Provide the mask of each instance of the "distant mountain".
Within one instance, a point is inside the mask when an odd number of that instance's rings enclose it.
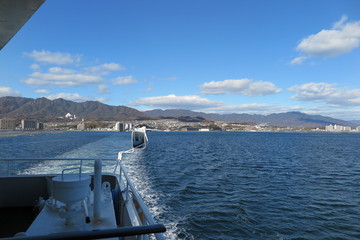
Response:
[[[50,100],[46,98],[40,98],[36,99],[16,97],[0,97],[0,118],[8,117],[6,118],[27,119],[35,119],[45,121],[55,120],[65,116],[67,113],[71,113],[72,115],[76,115],[78,119],[83,118],[87,120],[124,120],[147,119],[152,118],[137,110],[124,106],[111,106],[95,101],[88,101],[80,103],[61,99]]]
[[[83,118],[87,120],[141,120],[157,118],[176,118],[182,121],[201,121],[206,120],[215,121],[244,122],[260,124],[266,124],[270,126],[287,127],[323,127],[330,124],[335,124],[354,127],[360,125],[355,122],[349,122],[338,119],[317,115],[310,115],[299,112],[291,112],[266,115],[238,114],[210,114],[181,109],[163,110],[154,110],[142,112],[135,109],[124,106],[111,106],[95,101],[88,101],[80,103],[62,99],[50,100],[46,98],[40,98],[36,99],[17,97],[0,97],[0,118],[31,119],[46,121],[50,121],[57,120],[64,117],[67,113],[74,115],[79,119]]]
[[[298,112],[277,113],[268,115],[236,114],[208,114],[201,112],[197,112],[186,110],[180,109],[162,110],[156,109],[158,110],[145,111],[144,114],[154,117],[175,117],[177,118],[183,116],[196,117],[200,117],[208,120],[215,121],[233,121],[250,122],[258,124],[266,124],[270,126],[287,127],[323,127],[327,125],[334,124],[354,127],[358,125],[351,122],[324,116],[318,115],[309,115],[304,113]]]
[[[351,120],[348,122],[350,122],[358,126],[360,126],[360,120]]]

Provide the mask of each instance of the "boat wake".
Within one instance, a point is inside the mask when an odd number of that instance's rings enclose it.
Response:
[[[107,138],[103,138],[94,142],[88,143],[76,149],[58,155],[53,158],[60,159],[70,159],[74,158],[77,159],[82,158],[86,159],[93,158],[113,158],[115,162],[103,162],[103,168],[104,172],[112,172],[116,163],[116,153],[119,149],[119,147],[114,145],[114,141],[111,141]],[[16,169],[24,169],[19,171],[15,174],[39,174],[39,168],[41,172],[45,171],[52,174],[59,174],[65,168],[78,167],[80,162],[73,163],[73,161],[65,160],[51,160],[43,162],[34,162],[29,165],[25,167],[23,166],[20,168],[13,168]],[[91,163],[83,162],[82,168],[84,173],[93,171],[93,165],[91,161]],[[114,146],[110,145],[112,142]]]
[[[156,191],[148,174],[145,168],[141,162],[144,158],[144,151],[135,151],[131,154],[124,155],[123,162],[128,172],[138,191],[141,196],[156,220],[162,222],[166,226],[167,230],[165,235],[167,239],[187,239],[191,240],[196,238],[191,235],[184,229],[179,228],[179,223],[186,221],[186,217],[179,218],[179,216],[173,215],[169,216],[169,213],[172,212],[167,205],[161,203],[161,199],[164,198],[164,193]]]

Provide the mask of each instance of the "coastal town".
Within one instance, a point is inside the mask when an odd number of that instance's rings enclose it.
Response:
[[[191,120],[183,121],[174,118],[170,119],[141,120],[121,121],[95,121],[82,119],[78,119],[75,115],[68,113],[58,121],[46,122],[41,122],[37,120],[25,119],[10,119],[6,118],[0,119],[0,130],[20,130],[24,131],[47,130],[76,131],[131,131],[134,127],[145,126],[148,131],[180,131],[203,132],[223,131],[246,132],[303,132],[307,131],[328,132],[360,132],[360,127],[353,128],[349,126],[333,125],[328,125],[324,127],[298,127],[270,126],[266,123],[258,124],[253,123],[236,121],[232,122],[226,121]]]

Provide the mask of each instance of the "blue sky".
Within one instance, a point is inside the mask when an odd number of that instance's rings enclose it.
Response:
[[[18,96],[34,98],[45,97],[50,99],[61,98],[79,102],[94,100],[115,106],[124,105],[141,110],[152,109],[170,109],[179,108],[205,112],[266,114],[294,111],[323,115],[348,120],[360,119],[360,0],[275,1],[209,0],[153,1],[63,0],[45,2],[26,24],[0,52],[0,96]]]

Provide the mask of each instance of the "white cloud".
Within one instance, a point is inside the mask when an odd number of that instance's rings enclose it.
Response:
[[[41,72],[34,72],[30,74],[29,78],[22,80],[24,82],[32,86],[44,86],[53,85],[63,87],[67,87],[80,86],[92,84],[98,84],[103,81],[102,77],[95,74],[80,73],[72,69],[66,69],[58,67],[53,67],[48,69],[48,72],[43,73]]]
[[[309,36],[304,39],[297,45],[296,50],[300,52],[302,56],[294,59],[290,62],[293,64],[299,64],[308,57],[325,58],[329,58],[338,56],[347,53],[356,48],[360,45],[360,21],[346,23],[348,17],[343,16],[340,21],[334,24],[332,28],[328,30],[324,29],[317,33]]]
[[[96,101],[103,102],[107,100],[106,98],[96,98],[84,96],[79,95],[81,94],[75,93],[60,93],[56,94],[50,95],[45,98],[52,100],[56,99],[61,98],[72,101],[77,102],[92,101]]]
[[[310,109],[306,111],[304,111],[305,113],[315,115],[319,115],[331,117],[348,121],[351,120],[359,120],[360,118],[360,109],[353,109],[355,108],[349,109],[342,109],[334,110],[333,108],[329,109],[320,108],[318,109]]]
[[[35,64],[35,63],[31,65],[30,68],[35,71],[39,71],[41,68],[42,67],[38,64]]]
[[[19,91],[12,90],[10,87],[0,86],[0,97],[10,96],[14,96],[16,97],[21,95]]]
[[[72,69],[68,69],[57,67],[52,67],[48,69],[49,73],[63,75],[69,75],[76,74],[76,71]]]
[[[59,52],[53,52],[44,50],[40,51],[35,50],[28,53],[23,54],[33,59],[38,62],[33,64],[29,67],[34,71],[26,78],[21,81],[33,87],[46,86],[71,87],[75,87],[91,85],[98,85],[98,92],[101,94],[109,93],[108,87],[104,84],[106,75],[108,75],[112,72],[123,71],[126,69],[120,64],[112,62],[84,67],[75,63],[80,63],[81,59],[81,55]],[[126,85],[133,84],[137,82],[132,76],[123,76],[125,77],[120,77],[113,80],[114,84],[119,85]],[[48,64],[54,64],[58,66],[49,67],[48,69],[43,68],[43,63]],[[65,68],[59,65],[71,65],[71,67]]]
[[[113,84],[116,85],[129,85],[137,83],[137,79],[136,81],[132,76],[122,76],[124,77],[119,77],[113,80]]]
[[[349,18],[345,15],[343,15],[340,20],[333,25],[333,29],[338,29],[342,28],[342,27],[344,24],[348,19]]]
[[[333,105],[327,105],[316,108],[312,107],[310,108],[298,105],[288,106],[275,103],[274,104],[268,103],[263,104],[261,103],[251,103],[236,105],[228,105],[222,102],[209,100],[198,96],[183,96],[170,95],[166,96],[149,97],[138,99],[128,104],[132,106],[146,106],[152,109],[156,108],[167,109],[187,109],[210,113],[226,114],[235,113],[242,114],[240,113],[267,115],[274,113],[280,113],[294,111],[300,111],[309,114],[329,116],[341,119],[357,119],[360,114],[360,109],[356,109],[348,108],[349,111],[342,109],[340,110]],[[326,89],[332,88],[333,84],[322,83],[317,86],[313,86],[314,92],[316,88],[321,89],[321,85],[324,84],[324,90],[317,90],[320,92],[326,92]],[[301,86],[305,89],[311,89],[311,87]],[[294,86],[292,90],[295,90],[298,86]]]
[[[108,86],[105,84],[100,84],[98,87],[98,93],[101,94],[105,94],[110,93]]]
[[[38,89],[34,92],[44,94],[48,94],[51,92],[45,89]]]
[[[106,70],[115,71],[121,71],[125,70],[125,68],[119,64],[115,63],[107,63],[100,65],[100,67]]]
[[[294,65],[297,65],[302,63],[309,57],[301,56],[300,57],[294,58],[290,63]]]
[[[201,87],[202,89],[202,93],[207,95],[212,94],[226,94],[224,93],[239,94],[249,96],[261,96],[275,94],[280,93],[281,89],[277,88],[274,84],[270,82],[258,81],[254,81],[250,79],[234,79],[236,80],[213,81],[204,83]]]
[[[303,107],[299,106],[284,106],[276,104],[266,104],[250,103],[246,103],[248,104],[234,105],[226,105],[218,107],[210,108],[206,109],[206,112],[209,112],[221,114],[239,113],[256,114],[267,115],[272,113],[276,113],[294,111],[299,111],[303,110]]]
[[[125,69],[122,65],[115,63],[106,63],[96,66],[90,67],[85,70],[87,70],[91,72],[99,73],[105,75],[109,73],[111,71],[124,71]]]
[[[179,80],[179,78],[175,76],[167,77],[160,77],[153,75],[150,77],[152,80],[168,81],[175,81]]]
[[[140,92],[144,93],[153,91],[153,88],[149,87],[148,88],[139,90]]]
[[[272,113],[276,113],[294,111],[301,111],[305,109],[300,106],[286,106],[275,104],[264,104],[252,103],[237,105],[227,105],[222,102],[216,101],[211,101],[205,98],[202,98],[198,96],[185,96],[167,95],[169,96],[148,97],[139,99],[128,104],[134,106],[146,106],[152,109],[156,108],[167,109],[183,109],[194,110],[209,113],[226,114],[239,113],[256,114],[267,115]]]
[[[337,88],[333,87],[337,84],[331,84],[322,82],[320,83],[308,83],[300,85],[296,85],[289,88],[288,90],[297,93],[291,98],[295,100],[317,102],[323,102],[335,107],[346,106],[356,106],[360,104],[360,89]]]
[[[129,103],[129,105],[138,106],[142,105],[157,108],[163,108],[167,109],[178,108],[191,109],[191,110],[207,108],[221,106],[224,104],[222,102],[212,101],[208,100],[208,99],[197,96],[191,95],[193,96],[177,96],[172,94],[166,96],[148,97],[142,98]]]
[[[29,57],[39,62],[50,64],[64,65],[68,65],[78,63],[81,61],[81,55],[76,55],[68,53],[56,52],[52,52],[44,50],[40,51],[33,50],[32,52],[28,53],[24,53],[24,55]]]
[[[218,107],[212,108],[208,108],[207,111],[210,112],[222,114],[239,113],[257,113],[261,112],[261,114],[265,114],[264,111],[273,110],[273,106],[268,104],[262,104],[252,103],[248,103],[250,104],[232,105],[226,105]]]

